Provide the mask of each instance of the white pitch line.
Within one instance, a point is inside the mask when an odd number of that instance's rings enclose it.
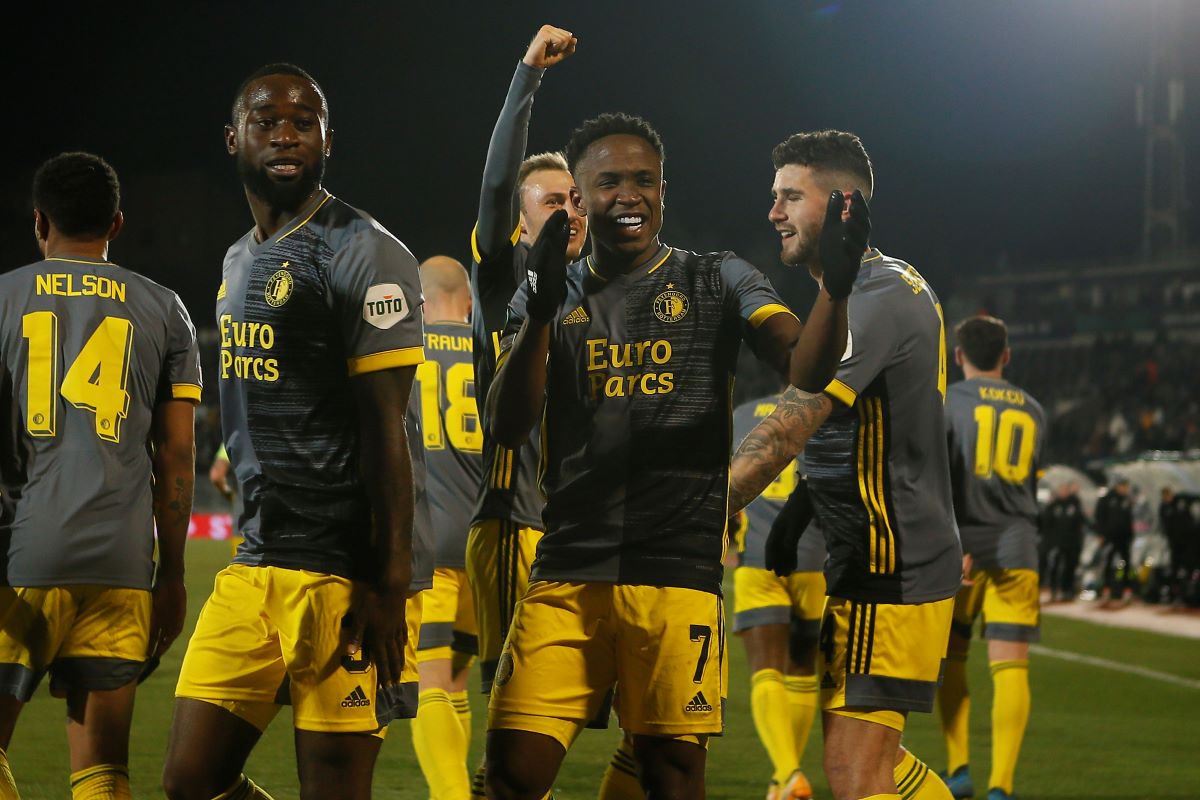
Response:
[[[1151,669],[1110,660],[1047,647],[1033,643],[1030,647],[1031,652],[1035,654],[1136,675],[1147,678],[1192,689],[1200,690],[1200,680],[1185,678],[1180,676]]]

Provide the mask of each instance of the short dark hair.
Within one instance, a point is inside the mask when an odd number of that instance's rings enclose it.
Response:
[[[252,83],[260,78],[273,75],[289,75],[298,77],[312,84],[321,99],[321,114],[327,123],[329,118],[329,109],[326,97],[319,83],[305,70],[293,64],[284,62],[277,62],[262,66],[244,79],[239,86],[235,95],[231,108],[231,119],[236,126],[241,123],[239,117],[246,113],[245,100],[245,92]]]
[[[981,315],[966,319],[958,324],[955,329],[956,338],[966,357],[972,365],[981,370],[993,370],[998,366],[1007,346],[1007,328],[1003,321],[994,317]]]
[[[807,166],[817,171],[845,172],[861,180],[863,193],[869,198],[873,192],[873,167],[865,148],[857,135],[837,130],[826,130],[792,134],[772,150],[772,160],[776,170],[790,164]]]
[[[120,208],[120,184],[115,170],[100,156],[84,152],[66,152],[49,159],[39,167],[34,176],[32,194],[34,208],[42,212],[61,234],[71,237],[102,237],[109,231]]]
[[[586,120],[572,132],[564,151],[570,171],[574,172],[580,160],[590,145],[602,138],[613,135],[631,135],[645,140],[657,153],[660,161],[665,160],[665,150],[660,136],[650,123],[640,117],[623,113],[602,113],[596,117]]]

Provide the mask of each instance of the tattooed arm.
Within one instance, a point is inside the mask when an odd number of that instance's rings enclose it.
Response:
[[[181,632],[186,612],[186,591],[184,587],[184,548],[192,507],[195,475],[194,422],[194,404],[187,400],[169,400],[157,404],[154,413],[152,435],[153,442],[154,512],[158,541],[158,566],[154,585],[149,656],[160,656]]]
[[[823,393],[807,393],[790,385],[781,395],[774,411],[753,429],[739,446],[732,460],[730,474],[729,515],[735,514],[760,494],[803,449],[810,436],[819,428],[832,411],[832,400]]]

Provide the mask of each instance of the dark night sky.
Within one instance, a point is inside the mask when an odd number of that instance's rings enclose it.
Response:
[[[902,1],[839,3],[793,0],[726,2],[445,4],[436,10],[414,10],[412,3],[160,3],[131,16],[95,9],[49,21],[4,54],[16,99],[1,206],[4,269],[35,259],[27,185],[38,162],[64,149],[88,149],[108,157],[123,178],[128,226],[111,257],[180,291],[199,323],[208,321],[222,253],[251,223],[221,136],[233,91],[245,74],[267,61],[292,60],[316,75],[330,97],[335,144],[326,184],[335,194],[373,214],[422,258],[441,251],[465,258],[487,140],[513,69],[533,31],[545,21],[569,28],[581,38],[577,55],[548,73],[535,105],[531,149],[560,148],[575,123],[602,110],[642,113],[660,129],[666,144],[667,209],[664,240],[691,250],[736,249],[777,277],[774,236],[767,221],[771,146],[793,131],[837,126],[861,135],[876,165],[875,241],[883,250],[913,262],[946,293],[958,276],[996,269],[998,263],[1119,257],[1136,253],[1141,231],[1143,136],[1134,119],[1134,88],[1145,72],[1150,39],[1149,0]],[[1195,48],[1184,52],[1189,85],[1190,186],[1194,186],[1200,157],[1195,90],[1199,80]],[[1186,2],[1179,24],[1185,42],[1200,33],[1200,4]]]

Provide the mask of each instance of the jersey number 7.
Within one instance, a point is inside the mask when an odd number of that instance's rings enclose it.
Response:
[[[57,428],[57,393],[74,406],[94,413],[96,435],[106,441],[119,442],[121,422],[128,416],[130,396],[126,389],[134,327],[129,320],[106,316],[88,339],[59,383],[58,318],[52,311],[30,312],[23,316],[23,337],[29,341],[27,374],[26,427],[32,437],[55,437]]]

